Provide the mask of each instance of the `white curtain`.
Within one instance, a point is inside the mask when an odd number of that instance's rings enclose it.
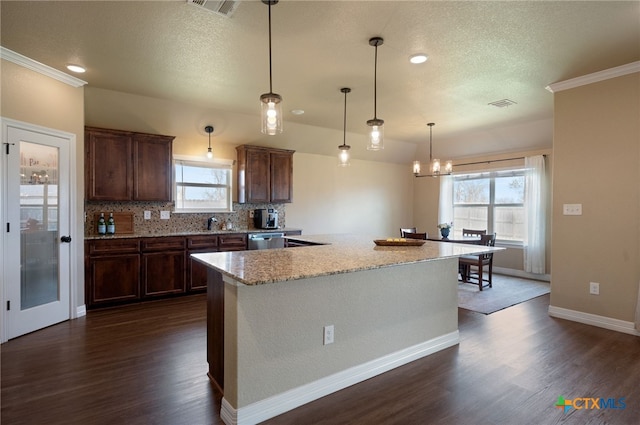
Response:
[[[542,274],[546,273],[545,257],[546,213],[546,203],[545,158],[541,155],[525,158],[525,198],[524,202],[525,210],[524,264],[524,270],[531,273]]]
[[[445,223],[453,223],[453,177],[449,175],[446,176],[441,176],[440,179],[439,211],[438,218],[438,224]]]

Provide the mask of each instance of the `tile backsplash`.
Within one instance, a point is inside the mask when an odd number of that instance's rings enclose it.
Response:
[[[85,236],[97,236],[97,230],[96,215],[103,212],[107,218],[110,212],[126,212],[133,213],[133,221],[134,233],[140,235],[159,235],[205,231],[207,227],[207,219],[214,216],[218,221],[212,224],[214,229],[226,229],[226,223],[231,222],[233,230],[243,231],[255,229],[253,219],[249,217],[251,210],[263,208],[273,208],[278,211],[279,227],[285,227],[285,204],[245,204],[233,203],[234,212],[228,213],[173,213],[173,203],[169,202],[98,202],[92,201],[85,203]],[[160,219],[160,211],[170,211],[170,219]],[[151,211],[151,218],[147,220],[144,219],[144,211]],[[116,223],[116,235],[118,232],[118,223]]]

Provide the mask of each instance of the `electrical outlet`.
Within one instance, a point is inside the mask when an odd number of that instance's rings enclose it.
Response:
[[[334,340],[334,325],[329,325],[324,327],[324,332],[323,345],[333,344]]]
[[[254,218],[254,210],[250,210],[249,213],[249,218]]]
[[[170,211],[160,211],[160,219],[170,219]]]
[[[599,285],[601,285],[597,282],[590,282],[590,294],[595,295],[599,295]]]
[[[563,215],[582,215],[582,204],[563,204]]]
[[[151,218],[151,211],[144,211],[144,219],[146,220],[150,220]]]

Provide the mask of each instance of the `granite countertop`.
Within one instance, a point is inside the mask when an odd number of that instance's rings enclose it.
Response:
[[[277,249],[193,254],[192,257],[232,278],[239,283],[247,285],[256,285],[328,275],[375,269],[397,265],[429,261],[503,250],[503,248],[445,242],[427,241],[421,246],[377,246],[373,241],[377,239],[386,239],[386,237],[372,237],[361,235],[306,235],[288,237],[292,239],[324,244],[320,245]]]
[[[103,235],[89,235],[84,237],[85,240],[121,239],[132,238],[162,237],[179,236],[206,235],[219,235],[243,233],[261,233],[284,232],[292,232],[301,231],[302,229],[291,228],[271,229],[241,229],[238,228],[230,230],[222,230],[218,229],[208,230],[204,229],[199,231],[188,231],[170,232],[156,233],[144,232],[128,234]]]

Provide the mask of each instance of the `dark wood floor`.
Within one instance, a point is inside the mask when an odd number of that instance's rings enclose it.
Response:
[[[459,309],[461,344],[437,353],[308,404],[265,422],[269,424],[474,424],[639,424],[640,416],[640,338],[611,331],[549,317],[547,313],[549,299],[547,295],[487,316]],[[220,395],[207,380],[205,354],[205,296],[200,295],[108,310],[90,312],[86,317],[64,323],[9,341],[1,346],[1,421],[3,425],[32,424],[219,424]],[[624,398],[625,409],[574,410],[566,414],[553,406],[559,397]]]

